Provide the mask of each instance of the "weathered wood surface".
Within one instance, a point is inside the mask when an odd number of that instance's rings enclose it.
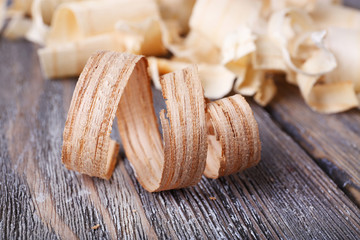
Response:
[[[300,95],[299,91],[295,86],[291,86],[283,81],[278,82],[278,94],[272,102],[267,108],[274,120],[278,122],[281,126],[295,141],[299,143],[306,152],[313,157],[316,162],[337,184],[341,188],[360,206],[360,113],[359,109],[354,109],[345,113],[328,115],[321,114],[314,112],[306,105]]]
[[[68,239],[75,238],[86,239],[161,238],[188,239],[195,238],[238,239],[287,238],[296,239],[360,239],[360,211],[312,159],[296,142],[278,127],[264,109],[252,104],[260,129],[262,144],[262,160],[258,166],[239,174],[217,180],[203,179],[197,186],[185,189],[150,194],[139,185],[127,160],[120,160],[110,181],[87,177],[67,170],[62,165],[60,159],[63,129],[66,115],[76,81],[72,79],[49,81],[42,79],[35,48],[32,44],[22,41],[10,42],[0,39],[0,165],[1,169],[0,182],[0,239]],[[155,99],[157,110],[163,105],[159,92],[155,92]],[[90,228],[99,223],[99,228],[94,231]],[[349,113],[359,117],[358,111]]]
[[[342,1],[344,5],[355,8],[360,8],[360,2],[357,0],[344,0]]]

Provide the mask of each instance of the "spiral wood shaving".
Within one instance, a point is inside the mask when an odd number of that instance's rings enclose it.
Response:
[[[167,109],[160,112],[160,118],[163,131],[163,138],[161,138],[153,105],[150,81],[147,71],[147,60],[143,56],[114,52],[99,52],[90,58],[81,74],[75,89],[64,130],[63,139],[62,160],[67,168],[92,176],[109,179],[114,169],[119,148],[118,144],[110,138],[113,121],[117,115],[119,131],[127,157],[133,166],[138,180],[145,189],[151,192],[185,187],[197,184],[204,173],[206,177],[215,178],[234,173],[255,165],[259,162],[261,149],[258,127],[251,110],[244,98],[237,95],[206,104],[200,79],[195,65],[163,76],[160,80],[164,97],[166,101]]]

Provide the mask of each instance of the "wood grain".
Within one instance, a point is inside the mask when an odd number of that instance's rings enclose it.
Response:
[[[262,159],[259,165],[242,173],[214,180],[204,178],[197,186],[184,189],[151,194],[144,190],[137,181],[128,160],[120,161],[116,166],[113,177],[109,181],[87,177],[65,169],[60,160],[62,136],[65,120],[71,97],[76,82],[72,79],[50,81],[42,79],[35,51],[36,47],[23,41],[10,42],[1,39],[0,44],[0,184],[0,239],[70,239],[74,238],[87,239],[154,239],[158,238],[187,239],[264,239],[290,238],[295,239],[358,239],[360,235],[360,211],[319,167],[306,152],[275,124],[269,115],[264,109],[252,104],[259,126],[262,145]],[[157,90],[154,94],[156,112],[165,106],[160,94]],[[95,230],[90,228],[98,224],[99,228]]]
[[[271,115],[289,135],[295,139],[305,150],[309,154],[313,157],[316,162],[337,184],[341,188],[360,206],[360,163],[359,159],[360,155],[360,111],[356,109],[343,113],[328,115],[320,114],[312,111],[304,102],[301,97],[297,88],[291,86],[280,80],[278,84],[278,94],[272,103],[267,108]]]

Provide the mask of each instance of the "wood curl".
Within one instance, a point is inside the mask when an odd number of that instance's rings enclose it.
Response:
[[[259,162],[261,149],[257,124],[250,107],[242,96],[237,95],[206,104],[196,65],[162,76],[160,80],[167,109],[160,112],[160,118],[163,131],[163,138],[161,138],[153,105],[150,79],[147,70],[148,65],[145,57],[132,54],[104,51],[91,56],[80,76],[74,92],[64,130],[63,138],[62,161],[67,168],[92,176],[109,179],[114,169],[119,146],[110,136],[113,120],[117,116],[119,131],[127,157],[133,166],[138,180],[145,189],[151,192],[181,188],[197,184],[203,175],[214,178],[234,173],[255,165]]]

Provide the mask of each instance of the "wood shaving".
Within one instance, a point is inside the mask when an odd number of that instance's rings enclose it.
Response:
[[[44,22],[41,13],[41,4],[45,1],[41,0],[33,0],[31,7],[32,23],[29,29],[25,35],[26,39],[30,40],[31,41],[42,45],[45,44],[45,39],[47,35],[49,30],[47,25]]]
[[[216,197],[209,197],[210,200],[216,200]]]
[[[234,1],[230,0],[217,1],[205,0],[198,0],[195,5],[190,20],[190,25],[191,31],[195,31],[205,37],[209,41],[219,48],[223,47],[224,40],[227,38],[228,34],[231,34],[241,26],[246,25],[250,27],[254,26],[259,16],[262,5],[262,2],[257,0],[253,1],[243,0]]]
[[[5,37],[12,40],[15,39],[25,36],[32,24],[32,21],[29,19],[24,17],[23,14],[14,14],[8,24],[3,34],[4,34],[4,38]]]
[[[90,58],[81,74],[75,89],[64,130],[63,139],[62,160],[66,167],[93,176],[109,179],[114,168],[119,147],[117,143],[109,138],[114,117],[117,116],[119,131],[126,154],[134,169],[138,180],[145,189],[151,192],[180,188],[195,185],[200,181],[203,173],[208,177],[215,178],[237,172],[256,165],[260,159],[261,148],[257,123],[249,106],[243,97],[236,95],[206,104],[198,71],[195,65],[191,65],[183,69],[161,76],[160,82],[167,109],[160,112],[160,118],[163,131],[163,140],[161,139],[152,102],[151,82],[147,70],[147,61],[144,57],[127,53],[107,52],[99,52]]]
[[[360,10],[342,6],[340,0],[256,0],[252,1],[242,0],[233,1],[191,0],[184,1],[176,0],[36,0],[14,0],[5,15],[5,0],[0,0],[0,27],[6,15],[11,18],[3,35],[10,39],[22,37],[45,46],[39,53],[40,62],[46,78],[57,78],[79,75],[87,60],[96,50],[108,50],[141,54],[152,57],[171,56],[165,60],[150,60],[150,72],[156,87],[160,88],[159,78],[162,74],[194,64],[199,66],[200,77],[207,97],[215,99],[221,98],[233,90],[237,93],[253,97],[261,105],[267,105],[276,94],[276,81],[265,77],[271,74],[286,74],[287,81],[298,86],[305,101],[314,110],[325,113],[341,112],[360,105],[360,79],[356,73],[359,55]],[[163,72],[162,65],[168,65],[171,70]],[[342,90],[334,91],[336,85]],[[166,64],[155,63],[162,61]]]
[[[100,226],[100,224],[97,224],[93,226],[92,225],[91,229],[94,230],[98,229]]]
[[[339,62],[339,66],[333,71],[321,76],[310,76],[299,74],[296,77],[297,83],[304,98],[309,105],[315,110],[327,113],[332,113],[350,109],[359,105],[358,99],[356,95],[360,90],[360,74],[356,66],[358,66],[360,62],[360,46],[356,39],[360,39],[360,31],[356,31],[351,29],[335,28],[330,28],[328,31],[328,36],[326,40],[326,43],[330,50],[335,54],[336,58]],[[306,60],[302,67],[306,71],[311,71],[314,69],[321,69],[326,63],[326,57],[320,52],[315,52],[312,56]],[[347,42],[348,46],[355,53],[351,53],[344,51],[343,46],[344,42]]]
[[[9,9],[8,14],[11,18],[10,23],[7,28],[5,32],[5,37],[11,39],[23,37],[30,41],[40,44],[44,44],[48,31],[48,27],[43,21],[41,14],[41,4],[45,1],[39,0],[31,0],[27,1],[21,0],[15,0]],[[32,19],[29,18],[30,15]]]
[[[40,62],[43,72],[46,76],[51,78],[62,77],[68,77],[80,74],[89,57],[96,49],[100,48],[104,50],[127,51],[137,52],[139,49],[138,45],[127,45],[127,39],[116,33],[98,35],[81,40],[47,48],[38,49],[38,54],[40,58]]]
[[[9,13],[10,15],[14,13],[16,13],[16,14],[20,12],[24,13],[24,15],[32,16],[31,15],[31,7],[33,3],[33,0],[13,0],[11,5],[9,9]]]
[[[220,65],[208,64],[199,64],[198,67],[200,80],[204,89],[204,93],[205,97],[212,99],[216,99],[220,98],[224,96],[231,91],[233,84],[236,75],[225,67]],[[154,85],[160,89],[160,85],[159,80],[161,75],[185,68],[186,67],[191,65],[191,62],[170,60],[159,58],[153,58],[149,58],[149,64],[150,66],[149,71],[154,83]]]
[[[54,12],[52,27],[47,40],[49,45],[57,45],[71,41],[79,40],[99,34],[102,34],[114,31],[116,23],[120,20],[134,22],[138,22],[146,19],[159,17],[159,12],[157,6],[154,1],[148,0],[119,0],[115,1],[111,0],[105,0],[101,1],[92,1],[72,2],[60,5],[58,9]]]
[[[333,27],[337,27],[351,29],[360,29],[360,11],[349,7],[336,5],[324,4],[312,11],[310,14],[314,22],[318,27],[326,29],[330,26]]]
[[[172,27],[174,27],[178,29],[178,34],[186,34],[189,30],[189,24],[188,24],[192,11],[193,7],[195,3],[195,0],[158,0],[159,9],[161,14],[162,19],[167,22],[171,22],[173,23]]]

